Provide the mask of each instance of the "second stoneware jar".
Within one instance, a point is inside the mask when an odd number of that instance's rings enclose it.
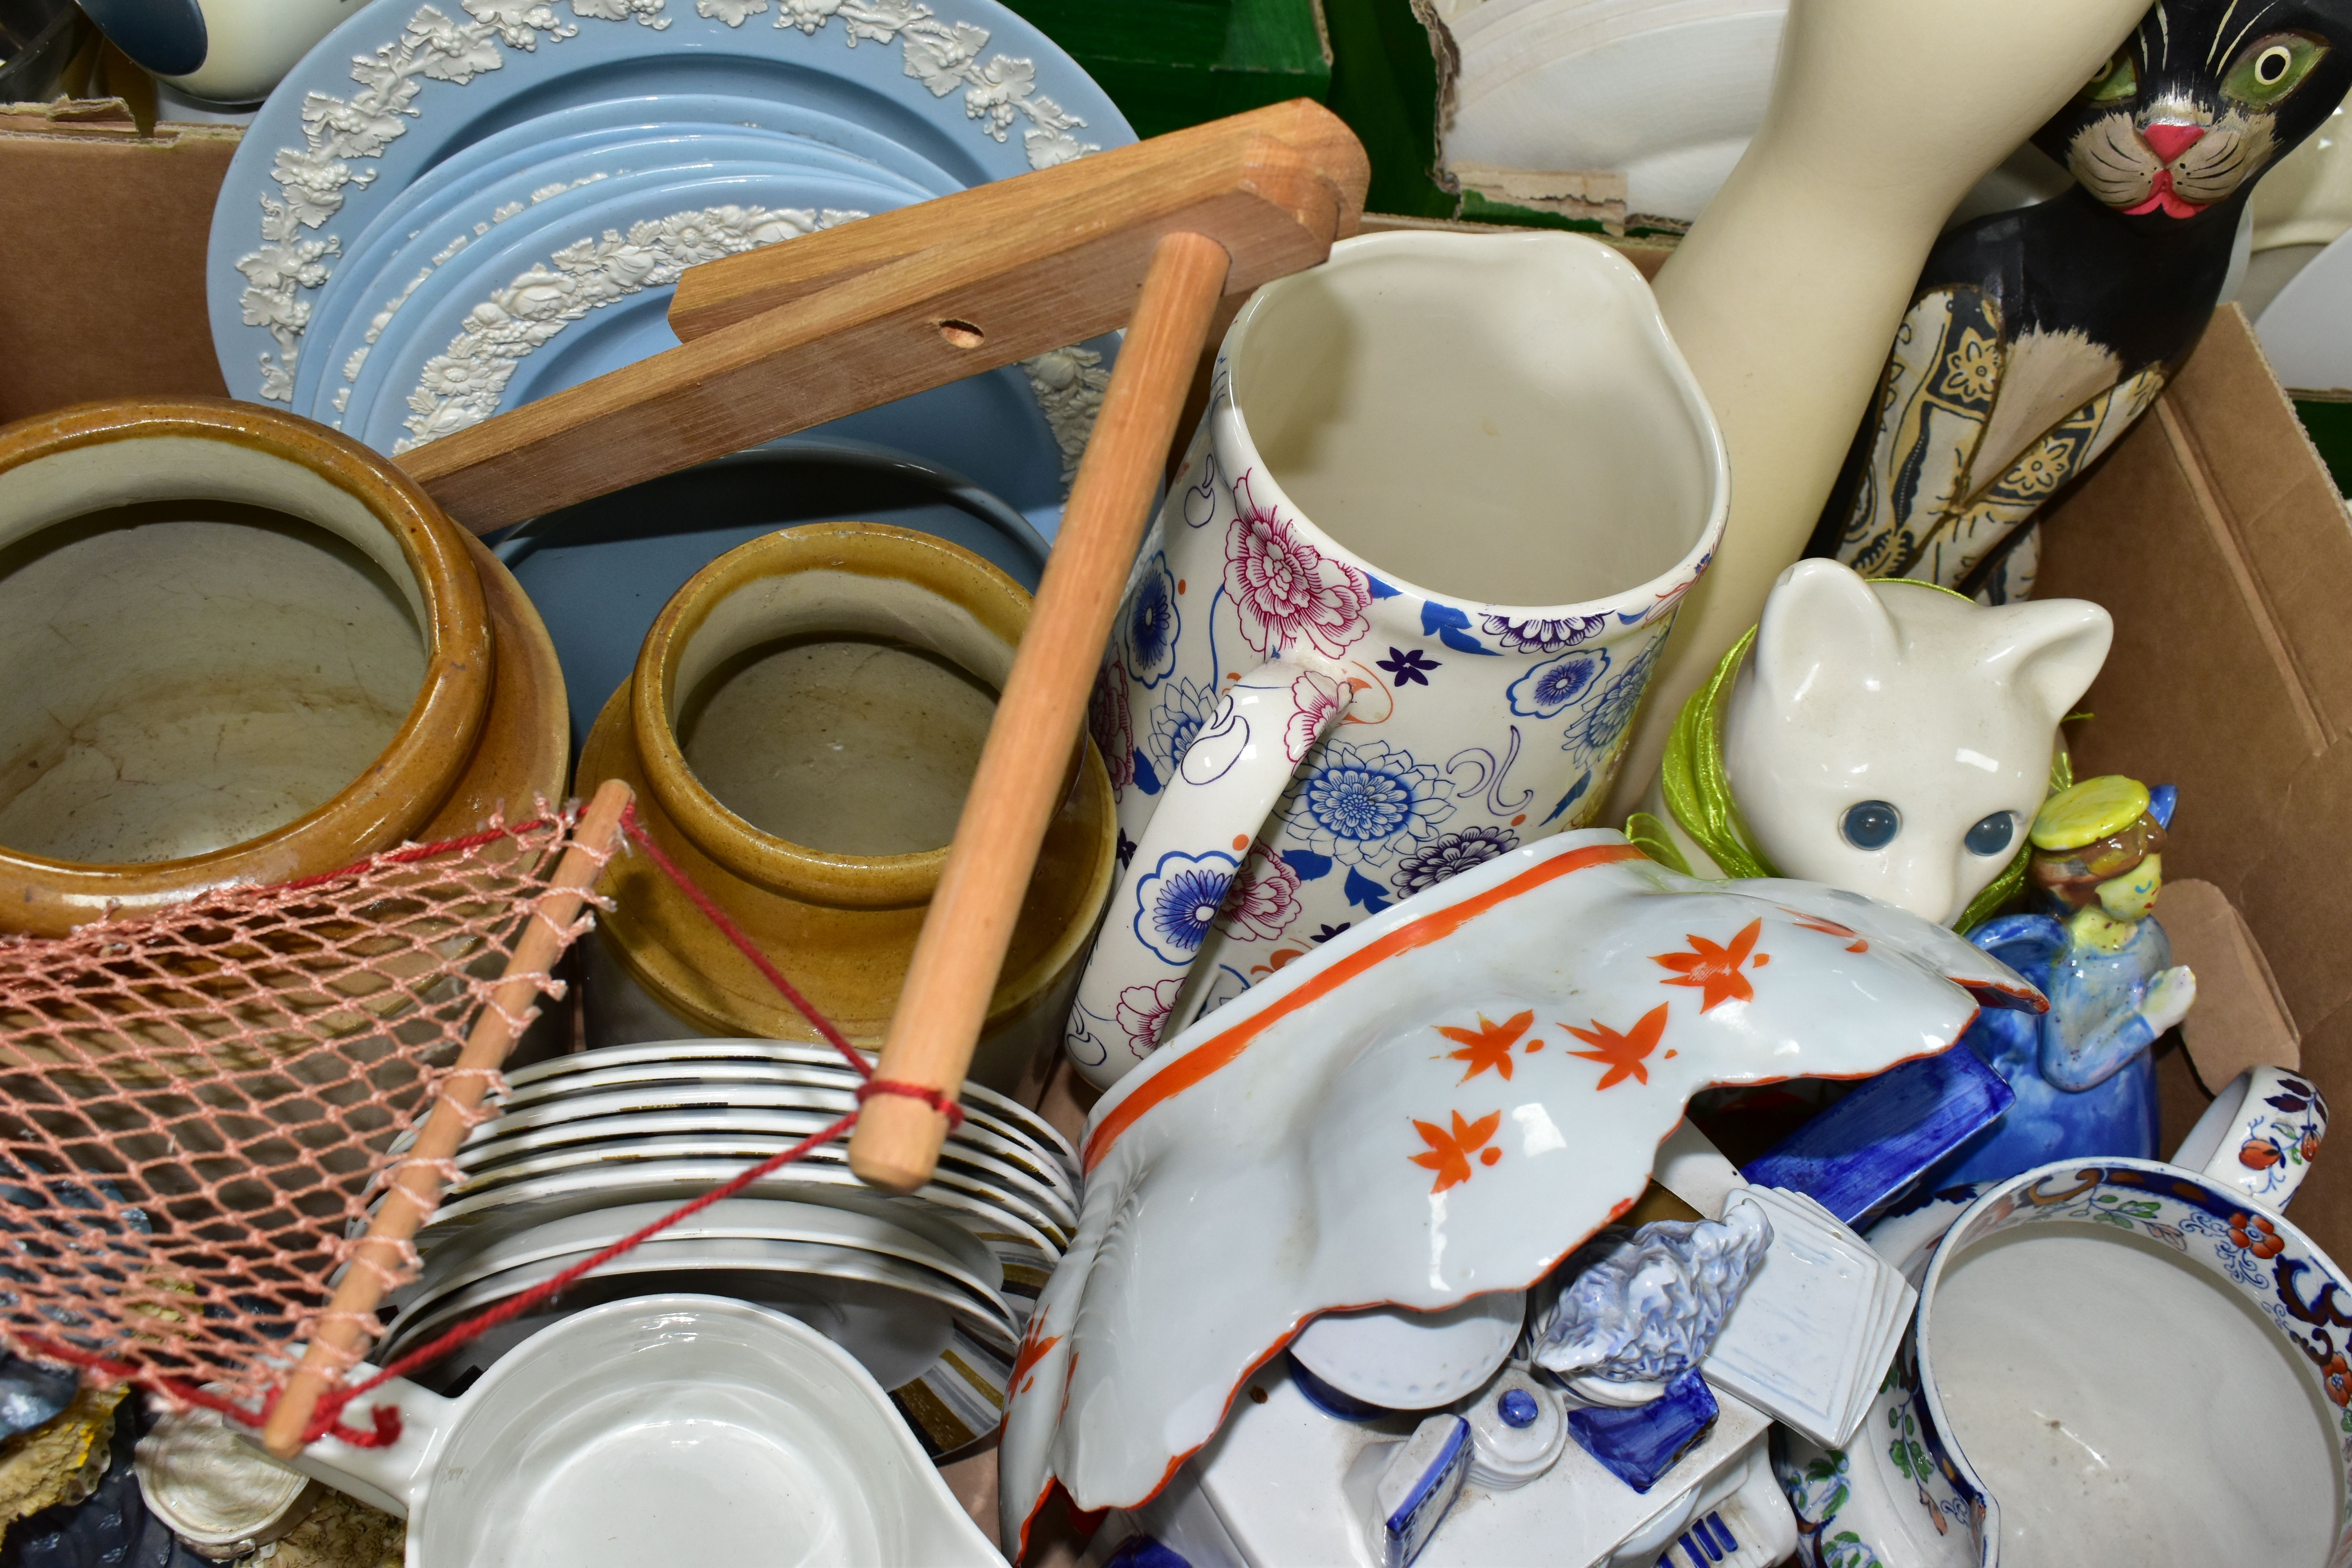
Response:
[[[705,567],[668,604],[646,639],[633,677],[604,708],[583,751],[577,786],[583,793],[615,776],[633,785],[648,834],[821,1010],[858,1044],[877,1048],[892,1012],[1032,602],[1016,583],[975,555],[931,536],[886,525],[845,521],[789,529],[744,544]],[[614,899],[589,958],[588,1032],[593,1046],[698,1033],[814,1040],[817,1032],[645,855],[615,859],[599,888]],[[1082,742],[1019,915],[971,1076],[992,1088],[1016,1087],[1057,1035],[1116,866],[1116,816],[1108,775],[1092,742]]]
[[[541,621],[507,572],[391,462],[320,426],[249,405],[191,398],[88,405],[0,428],[0,931],[55,935],[94,919],[142,915],[228,883],[276,883],[329,871],[406,840],[448,837],[560,797],[566,750],[562,678]]]

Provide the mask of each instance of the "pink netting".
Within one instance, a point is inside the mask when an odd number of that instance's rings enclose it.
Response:
[[[549,906],[578,898],[552,883],[567,848],[603,863],[572,813],[373,858],[342,871],[277,888],[221,889],[146,921],[89,926],[62,940],[0,940],[0,1344],[252,1421],[273,1403],[323,1321],[333,1279],[343,1266],[376,1269],[387,1288],[414,1276],[415,1247],[398,1243],[401,1268],[387,1271],[355,1252],[373,1203],[415,1161],[401,1152],[440,1098],[473,1123],[457,1094],[460,1047],[503,988],[561,995],[547,970],[518,967],[517,946],[534,921],[551,931],[558,957],[592,918],[560,922]],[[397,1415],[379,1406],[373,1433],[339,1424],[347,1402],[528,1309],[637,1244],[852,1129],[856,1110],[547,1282],[464,1322],[370,1379],[328,1390],[301,1429],[370,1446],[397,1440]],[[961,1122],[954,1098],[932,1088],[878,1079],[846,1039],[661,851],[625,806],[618,826],[867,1079],[857,1095],[907,1094]],[[381,1325],[354,1312],[359,1346],[328,1357],[337,1373],[356,1362]],[[536,1008],[505,1016],[518,1037]],[[436,1193],[455,1169],[432,1169]]]
[[[549,881],[576,823],[566,814],[443,844],[383,854],[332,875],[275,888],[220,889],[149,921],[90,925],[61,940],[0,940],[0,1343],[183,1396],[215,1382],[247,1398],[267,1395],[310,1333],[402,1134],[421,1121],[496,985],[527,978],[539,994],[561,994],[547,973],[509,973],[516,943],[552,894]],[[583,918],[562,930],[558,952],[588,925]]]

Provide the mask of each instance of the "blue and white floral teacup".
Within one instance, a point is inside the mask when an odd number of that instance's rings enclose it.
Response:
[[[2247,1195],[2238,1181],[2149,1160],[2055,1163],[1984,1188],[1935,1245],[1923,1276],[1917,1321],[1859,1436],[1845,1451],[1824,1452],[1797,1438],[1776,1438],[1775,1466],[1800,1519],[1801,1560],[1813,1568],[1994,1568],[2002,1561],[2118,1568],[2158,1563],[2346,1563],[2352,1547],[2352,1280],[2293,1224]]]
[[[1090,724],[1118,793],[1124,871],[1069,1024],[1066,1047],[1082,1074],[1107,1087],[1181,1026],[1372,913],[1521,844],[1588,823],[1601,805],[1675,608],[1708,563],[1725,524],[1729,473],[1717,426],[1639,274],[1610,247],[1572,235],[1392,234],[1342,241],[1325,266],[1260,289],[1223,342],[1209,409],[1135,569],[1095,693]]]

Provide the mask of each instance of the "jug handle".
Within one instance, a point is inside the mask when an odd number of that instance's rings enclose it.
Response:
[[[399,1440],[382,1447],[359,1447],[325,1436],[282,1461],[364,1503],[405,1519],[422,1502],[432,1457],[462,1401],[444,1398],[404,1379],[394,1378],[345,1408],[341,1422],[359,1430],[368,1430],[375,1407],[396,1407],[401,1421]],[[257,1433],[232,1426],[241,1437],[267,1454]],[[363,1365],[352,1369],[356,1377],[373,1375],[373,1369]]]
[[[1185,984],[1205,943],[1205,933],[1188,949],[1163,930],[1154,936],[1152,894],[1181,889],[1171,876],[1238,877],[1251,857],[1251,847],[1309,749],[1345,716],[1356,691],[1345,678],[1299,662],[1277,660],[1258,667],[1227,688],[1216,711],[1179,761],[1161,800],[1110,897],[1102,931],[1080,983],[1066,1030],[1065,1047],[1080,1074],[1097,1088],[1108,1088],[1175,1032],[1179,1011],[1196,1000]],[[1147,1010],[1153,1017],[1144,1035],[1132,1035],[1119,1019],[1122,994],[1141,987],[1169,1005]],[[1231,882],[1216,889],[1221,900]]]
[[[2289,1069],[2262,1064],[2239,1074],[2210,1103],[2175,1152],[2169,1163],[2193,1171],[2213,1184],[2272,1210],[2283,1212],[2308,1173],[2325,1133],[2328,1116],[2326,1102],[2307,1079]]]

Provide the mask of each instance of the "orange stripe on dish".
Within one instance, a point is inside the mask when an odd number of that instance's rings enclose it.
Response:
[[[1187,1053],[1142,1084],[1110,1112],[1087,1142],[1083,1166],[1088,1173],[1127,1129],[1152,1109],[1201,1082],[1231,1063],[1265,1030],[1389,958],[1450,935],[1471,919],[1557,878],[1591,867],[1643,858],[1643,851],[1629,844],[1592,846],[1559,856],[1480,893],[1406,924],[1340,960],[1260,1012]]]

